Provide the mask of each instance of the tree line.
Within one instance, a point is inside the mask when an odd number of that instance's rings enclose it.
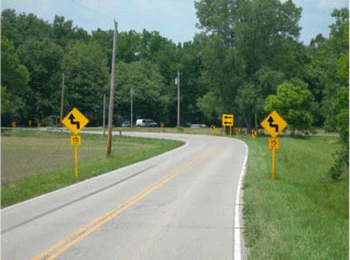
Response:
[[[195,2],[199,28],[202,32],[195,35],[192,41],[176,44],[158,33],[145,30],[139,33],[132,30],[119,33],[117,45],[116,86],[114,114],[121,118],[130,119],[130,90],[134,89],[134,110],[136,116],[151,118],[168,126],[176,126],[177,89],[175,79],[177,71],[181,71],[181,125],[188,123],[219,123],[221,113],[235,114],[235,124],[251,129],[266,116],[267,111],[277,108],[293,130],[309,130],[312,126],[323,127],[328,131],[341,130],[339,119],[345,116],[348,86],[348,8],[336,9],[331,13],[336,22],[331,25],[329,38],[319,34],[306,46],[299,41],[300,29],[299,22],[303,11],[290,1],[282,3],[278,0],[262,1],[203,0]],[[14,120],[24,126],[29,121],[50,123],[52,118],[59,115],[61,96],[62,75],[64,74],[66,89],[64,105],[65,113],[77,106],[91,121],[91,125],[100,125],[102,120],[103,95],[109,93],[113,30],[105,31],[98,29],[90,34],[82,28],[73,25],[72,21],[56,15],[52,24],[32,14],[16,14],[15,10],[7,9],[2,12],[2,125],[7,126]]]

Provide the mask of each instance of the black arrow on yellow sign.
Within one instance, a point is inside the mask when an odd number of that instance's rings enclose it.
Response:
[[[77,129],[80,129],[80,122],[78,121],[73,121],[75,118],[73,114],[72,113],[69,117],[70,122],[73,126],[73,124],[77,125]]]
[[[273,124],[274,120],[271,116],[270,116],[268,120],[269,124],[270,127],[274,127],[275,128],[275,132],[278,132],[278,128],[279,129],[277,124]]]

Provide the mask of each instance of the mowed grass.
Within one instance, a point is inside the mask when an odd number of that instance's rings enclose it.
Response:
[[[280,149],[276,151],[276,179],[271,181],[271,151],[267,148],[268,137],[257,138],[254,142],[251,138],[243,138],[249,146],[249,157],[247,171],[244,182],[244,218],[245,222],[244,231],[245,240],[250,250],[250,259],[349,259],[349,185],[348,178],[337,182],[333,181],[326,175],[333,161],[333,154],[339,146],[337,137],[311,137],[303,139],[296,139],[285,137],[280,139]]]
[[[149,158],[180,146],[184,142],[166,140],[162,140],[119,136],[114,136],[112,144],[112,154],[107,157],[106,152],[107,137],[96,135],[82,134],[81,140],[81,145],[78,149],[78,178],[75,177],[74,171],[75,167],[74,154],[74,148],[70,143],[70,134],[58,132],[56,133],[39,131],[3,130],[1,140],[1,153],[2,157],[1,176],[2,185],[1,190],[1,206],[5,207],[46,193],[127,165]]]

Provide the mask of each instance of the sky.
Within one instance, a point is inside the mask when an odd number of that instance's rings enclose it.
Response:
[[[113,29],[114,25],[113,20],[115,19],[118,23],[118,32],[133,30],[140,33],[144,28],[148,31],[158,31],[160,35],[169,39],[175,43],[191,41],[196,33],[201,31],[196,28],[197,18],[193,0],[64,0],[2,0],[1,7],[2,10],[9,8],[15,9],[17,14],[22,13],[33,13],[39,18],[52,23],[55,15],[64,16],[66,20],[72,20],[74,26],[81,27],[90,33],[99,28],[103,30],[108,30]],[[329,35],[329,25],[333,23],[334,19],[330,16],[334,8],[340,8],[350,6],[348,0],[293,0],[297,7],[303,7],[302,16],[299,24],[302,28],[299,40],[308,45],[311,39],[321,32],[327,38]]]

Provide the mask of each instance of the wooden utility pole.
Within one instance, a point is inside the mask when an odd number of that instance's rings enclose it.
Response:
[[[105,96],[106,96],[104,93],[103,98],[103,136],[105,136],[105,107],[106,103],[105,105],[106,101],[105,103]]]
[[[114,100],[114,96],[115,76],[115,59],[116,53],[117,31],[117,25],[118,25],[116,21],[114,21],[115,28],[114,32],[113,43],[112,64],[111,73],[111,80],[110,99],[109,106],[108,125],[108,131],[107,150],[107,155],[111,155],[112,142],[112,138],[113,116]]]
[[[62,81],[61,96],[61,103],[60,118],[60,126],[62,126],[63,113],[64,107],[64,93],[65,89],[64,82],[65,77],[64,79],[64,72],[62,75]]]
[[[178,86],[177,91],[177,127],[181,126],[180,125],[180,74],[178,70],[177,73],[177,88]]]
[[[131,112],[130,123],[130,127],[133,127],[133,98],[134,90],[132,86],[130,90],[131,106]]]

